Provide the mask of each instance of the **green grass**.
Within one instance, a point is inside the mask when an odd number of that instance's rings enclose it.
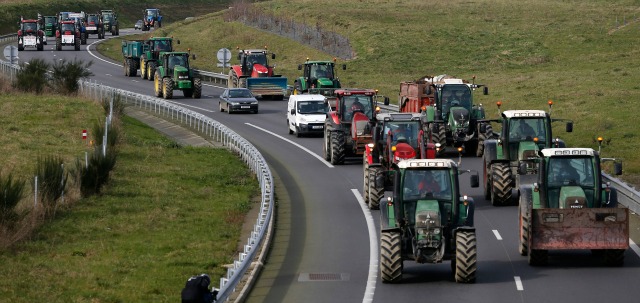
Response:
[[[181,147],[135,119],[123,118],[123,143],[119,149],[118,161],[110,182],[101,195],[77,201],[70,207],[59,211],[55,219],[48,222],[33,233],[30,239],[0,253],[0,297],[7,302],[37,302],[45,298],[50,302],[175,302],[188,276],[206,272],[215,277],[223,276],[227,270],[221,266],[230,263],[235,256],[242,223],[258,187],[257,181],[240,159],[224,149]],[[30,150],[53,151],[68,158],[76,157],[83,147],[64,149],[58,147],[78,145],[80,135],[74,122],[62,122],[68,116],[76,116],[72,121],[90,121],[92,116],[102,115],[102,109],[93,102],[53,96],[18,96],[3,93],[0,97],[2,125],[17,125],[10,133],[15,140],[30,139],[2,151],[4,155],[13,154],[27,162],[36,160]],[[30,164],[13,161],[13,171],[30,170]],[[66,134],[55,130],[68,128],[75,130]],[[76,113],[88,108],[92,110],[84,114]]]
[[[640,148],[639,127],[632,123],[636,112],[635,101],[640,99],[640,86],[634,76],[640,64],[639,50],[634,46],[640,43],[637,1],[571,1],[531,0],[430,1],[410,0],[401,2],[384,0],[368,1],[294,1],[276,0],[259,4],[271,13],[309,24],[318,24],[348,37],[356,53],[356,59],[350,60],[346,71],[339,71],[343,86],[377,88],[394,102],[397,98],[399,82],[416,79],[424,75],[449,74],[468,79],[475,75],[478,82],[490,86],[490,96],[476,95],[476,102],[484,104],[489,118],[499,118],[495,101],[503,101],[503,109],[547,109],[546,100],[554,100],[553,117],[575,120],[574,134],[566,134],[561,127],[555,133],[572,146],[598,148],[593,138],[601,136],[612,141],[603,148],[603,156],[623,158],[626,179],[640,186],[640,159],[636,151]],[[289,85],[300,74],[296,67],[307,58],[322,60],[331,56],[282,37],[244,26],[235,22],[224,22],[220,12],[199,18],[198,22],[177,22],[163,29],[161,35],[171,35],[181,40],[180,51],[190,47],[198,57],[193,63],[196,68],[218,72],[216,54],[219,48],[258,48],[266,45],[279,56],[275,59],[277,70],[289,79]]]

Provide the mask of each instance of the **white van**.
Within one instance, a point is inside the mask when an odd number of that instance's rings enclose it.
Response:
[[[325,118],[326,118],[327,108],[326,100],[323,95],[315,94],[301,94],[297,95],[290,95],[287,108],[287,122],[289,134],[295,134],[299,137],[304,134],[323,134]]]

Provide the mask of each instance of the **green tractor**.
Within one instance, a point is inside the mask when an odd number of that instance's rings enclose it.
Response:
[[[463,147],[465,153],[478,156],[483,155],[482,144],[485,139],[492,136],[491,126],[485,120],[485,111],[481,104],[476,106],[473,102],[473,90],[482,87],[484,95],[488,95],[488,87],[461,79],[458,79],[448,75],[440,75],[433,77],[425,77],[426,87],[426,95],[433,95],[434,102],[423,106],[424,122],[423,126],[431,142],[438,143],[443,147],[441,151],[445,151],[447,146],[452,147]],[[484,132],[480,131],[481,126]]]
[[[157,61],[160,53],[163,52],[174,52],[173,43],[173,37],[152,37],[144,41],[143,46],[143,51],[139,58],[138,66],[139,66],[142,79],[146,79],[153,82],[156,68],[158,65]],[[176,40],[176,44],[180,44],[180,40]]]
[[[616,190],[602,180],[601,161],[614,161],[614,174],[618,175],[622,174],[622,162],[612,158],[600,158],[598,153],[590,148],[548,148],[538,151],[538,157],[532,160],[539,171],[534,183],[522,184],[519,189],[519,253],[528,257],[529,264],[533,266],[548,264],[548,250],[570,250],[589,249],[596,255],[602,256],[605,264],[609,266],[623,266],[625,250],[629,248],[629,208],[618,207]],[[525,171],[528,167],[524,160],[519,169]]]
[[[335,59],[332,61],[310,61],[307,57],[307,61],[302,65],[298,65],[298,70],[303,70],[304,66],[303,76],[296,79],[294,85],[294,94],[310,93],[315,94],[332,95],[335,89],[342,87],[336,74],[335,67]],[[346,64],[343,64],[341,69],[346,70]]]
[[[190,54],[187,52],[161,52],[158,61],[159,65],[156,70],[154,78],[155,96],[167,99],[173,98],[173,90],[183,90],[184,97],[201,99],[202,85],[201,79],[194,77],[193,69],[190,68],[189,63]],[[192,59],[195,60],[195,55],[191,55]]]
[[[509,110],[501,113],[502,120],[488,120],[502,123],[502,131],[498,137],[485,140],[483,162],[484,171],[483,175],[485,199],[490,200],[493,206],[500,206],[510,204],[514,199],[512,190],[519,188],[520,184],[533,182],[536,178],[535,171],[532,166],[523,174],[518,173],[518,166],[521,161],[537,157],[537,153],[540,149],[555,147],[565,147],[565,143],[561,139],[552,137],[552,122],[559,121],[567,121],[563,119],[552,119],[549,113],[539,110]],[[574,122],[568,121],[566,124],[566,132],[572,132]],[[551,109],[552,102],[548,102]],[[502,104],[498,103],[498,108]]]
[[[112,36],[116,36],[119,35],[119,27],[118,18],[116,12],[113,10],[101,10],[100,13],[103,23],[103,31],[106,32],[110,32]]]
[[[456,282],[465,283],[474,283],[476,277],[477,249],[474,222],[474,202],[472,198],[459,193],[460,188],[458,175],[469,171],[459,171],[456,163],[449,159],[416,159],[401,161],[393,166],[392,174],[394,179],[392,186],[393,196],[380,205],[381,212],[380,249],[380,277],[384,283],[398,283],[402,278],[404,260],[411,260],[420,263],[440,263],[444,260],[451,260],[451,266]],[[479,187],[477,172],[470,176],[471,187]]]
[[[42,19],[43,24],[42,28],[44,28],[46,38],[47,37],[55,37],[55,33],[58,26],[58,20],[56,16],[43,16]]]

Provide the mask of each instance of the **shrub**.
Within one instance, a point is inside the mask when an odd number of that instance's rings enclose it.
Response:
[[[6,177],[0,176],[0,224],[6,227],[12,226],[17,220],[18,216],[15,210],[16,206],[23,197],[25,182],[23,181],[14,180],[12,175],[10,174]]]
[[[70,62],[65,59],[60,60],[52,65],[52,86],[58,93],[65,94],[76,94],[79,89],[78,81],[87,79],[94,74],[87,69],[92,65],[92,61],[85,63],[80,60],[75,60]]]
[[[77,181],[80,185],[81,194],[85,197],[94,194],[100,194],[101,189],[108,181],[110,172],[115,167],[116,161],[116,154],[114,150],[110,148],[107,148],[107,152],[103,156],[102,148],[98,145],[90,156],[89,155],[88,164],[84,163],[79,159],[76,160],[74,175]]]
[[[112,97],[106,97],[102,99],[101,104],[105,111],[105,115],[109,115],[110,109],[110,104],[113,97],[113,113],[114,117],[121,118],[124,114],[124,112],[126,104],[122,101],[121,96],[120,94],[114,94],[114,96]]]
[[[39,58],[30,60],[29,64],[24,63],[20,63],[21,69],[17,74],[16,79],[14,83],[14,87],[22,91],[29,92],[34,92],[38,94],[42,93],[44,89],[48,84],[47,73],[51,65],[43,59]]]
[[[64,171],[63,160],[59,157],[53,156],[49,156],[44,158],[38,158],[36,169],[36,175],[38,178],[38,183],[37,187],[38,193],[38,197],[42,204],[47,215],[54,215],[57,207],[57,201],[63,196],[66,186],[68,174]]]

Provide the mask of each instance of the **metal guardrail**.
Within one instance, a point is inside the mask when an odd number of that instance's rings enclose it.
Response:
[[[12,34],[4,35],[0,36],[0,44],[3,44],[15,41],[17,41],[17,33]]]
[[[201,77],[202,80],[208,82],[222,85],[226,86],[228,82],[228,76],[224,74],[194,69],[195,74]]]
[[[268,231],[269,225],[272,220],[274,211],[274,186],[272,174],[265,159],[257,149],[250,142],[222,124],[204,115],[165,101],[166,100],[103,85],[89,81],[80,81],[80,93],[89,98],[101,100],[118,94],[122,101],[129,106],[135,106],[153,113],[168,120],[176,120],[181,123],[219,143],[239,156],[258,178],[261,191],[261,203],[258,217],[253,230],[244,247],[243,252],[239,253],[238,257],[228,269],[226,276],[220,279],[220,284],[217,302],[226,302],[231,296],[256,257]],[[0,69],[3,73],[14,77],[20,67],[16,65],[12,65],[4,61],[0,61]]]

